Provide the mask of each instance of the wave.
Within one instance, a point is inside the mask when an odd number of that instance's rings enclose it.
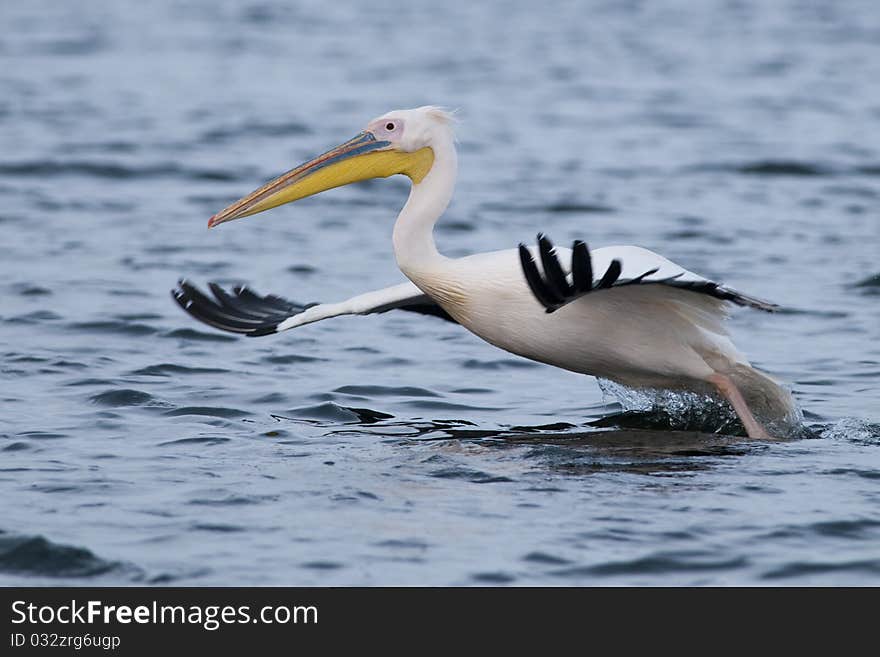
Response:
[[[76,175],[107,179],[132,179],[166,177],[202,181],[234,182],[242,180],[242,172],[234,173],[228,170],[187,168],[173,163],[134,166],[117,162],[81,160],[34,160],[28,161],[0,163],[0,175],[12,177],[28,177],[35,176],[46,178]]]
[[[54,543],[41,536],[10,534],[0,533],[0,572],[36,576],[61,577],[93,577],[113,571],[131,569],[122,563],[101,559],[89,550],[85,548]]]
[[[727,172],[753,176],[778,177],[825,177],[853,175],[858,176],[880,176],[880,165],[844,165],[828,163],[783,159],[759,159],[740,163],[704,163],[685,167],[688,172]]]

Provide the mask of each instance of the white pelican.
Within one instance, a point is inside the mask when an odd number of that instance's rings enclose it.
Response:
[[[208,228],[356,181],[399,174],[411,178],[411,192],[393,227],[393,249],[399,267],[409,282],[355,296],[339,303],[299,306],[275,296],[262,297],[242,287],[228,292],[211,283],[212,299],[184,280],[173,294],[180,305],[196,319],[220,329],[251,336],[275,333],[339,315],[381,313],[395,308],[434,314],[458,323],[491,344],[518,355],[576,372],[602,377],[633,388],[660,388],[723,395],[731,404],[751,438],[770,437],[761,422],[790,423],[797,415],[790,393],[751,365],[733,344],[723,326],[728,302],[771,312],[775,306],[703,278],[650,251],[634,246],[609,246],[590,251],[583,242],[575,242],[572,250],[554,248],[547,238],[540,236],[538,246],[484,253],[453,259],[441,255],[434,244],[433,227],[452,197],[458,167],[450,114],[430,106],[392,111],[370,122],[358,136],[273,180],[210,218]]]

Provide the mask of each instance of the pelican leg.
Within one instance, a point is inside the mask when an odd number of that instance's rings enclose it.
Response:
[[[768,432],[755,418],[738,388],[730,378],[720,373],[716,373],[708,377],[708,381],[730,402],[739,418],[743,424],[750,438],[766,440],[772,439]]]

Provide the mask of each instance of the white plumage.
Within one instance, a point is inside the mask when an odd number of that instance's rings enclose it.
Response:
[[[410,282],[360,295],[343,302],[302,307],[275,297],[260,297],[244,289],[230,294],[213,285],[214,300],[184,282],[174,296],[194,317],[225,330],[251,335],[279,332],[339,315],[376,313],[394,309],[413,310],[450,318],[494,346],[527,358],[570,370],[613,380],[627,386],[718,392],[731,402],[751,437],[768,436],[754,415],[773,424],[793,421],[797,412],[790,393],[753,367],[732,342],[724,326],[728,301],[772,311],[773,305],[714,283],[646,249],[635,246],[609,246],[588,251],[585,245],[553,249],[543,236],[538,247],[505,250],[450,260],[436,251],[432,228],[452,197],[457,167],[450,117],[435,107],[391,112],[373,121],[360,136],[275,180],[214,216],[211,226],[358,179],[404,173],[414,180],[410,196],[395,225],[393,238],[396,260]]]

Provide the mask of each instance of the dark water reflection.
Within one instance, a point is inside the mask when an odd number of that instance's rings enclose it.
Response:
[[[0,196],[0,583],[311,584],[875,584],[880,573],[880,393],[878,214],[880,210],[880,94],[880,10],[876,3],[719,2],[563,4],[551,12],[530,3],[403,2],[391,15],[361,3],[281,2],[5,3],[0,10]],[[730,323],[736,342],[756,363],[791,384],[806,417],[803,437],[772,443],[749,442],[729,419],[708,414],[628,413],[589,379],[513,358],[432,317],[345,318],[273,338],[241,340],[194,325],[167,294],[178,277],[241,284],[301,301],[333,300],[400,281],[390,250],[390,227],[407,187],[396,179],[349,188],[206,233],[206,217],[263,181],[354,133],[366,120],[389,109],[427,103],[462,108],[460,189],[437,233],[440,249],[451,255],[509,247],[545,229],[560,243],[581,237],[596,245],[636,243],[785,307],[775,316],[736,311]]]

